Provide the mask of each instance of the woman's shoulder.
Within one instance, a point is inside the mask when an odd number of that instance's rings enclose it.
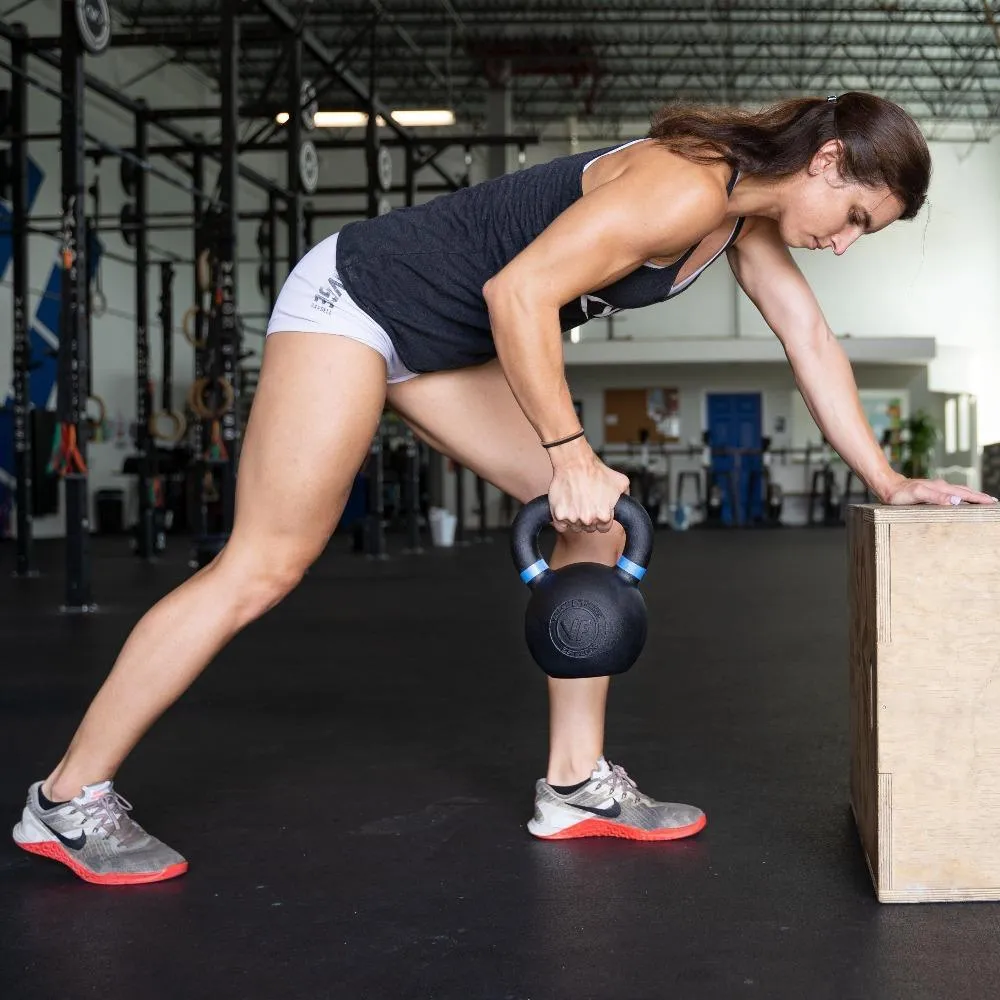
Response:
[[[728,201],[727,187],[732,171],[726,162],[706,164],[693,161],[674,152],[655,140],[647,140],[621,149],[593,164],[586,174],[592,174],[589,185],[585,185],[585,193],[612,182],[619,182],[618,186],[638,188],[657,197],[694,202],[702,205],[707,209],[724,209]]]

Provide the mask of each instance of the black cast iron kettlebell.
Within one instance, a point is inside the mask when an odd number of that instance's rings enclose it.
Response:
[[[633,665],[644,645],[647,632],[647,609],[637,585],[646,572],[653,546],[653,525],[644,507],[627,495],[621,495],[613,515],[626,531],[626,542],[623,555],[614,567],[588,562],[571,564],[553,571],[540,555],[537,540],[540,530],[552,521],[548,496],[540,496],[524,506],[513,522],[511,546],[515,566],[532,593],[525,614],[525,635],[531,655],[546,674],[560,679],[614,675],[625,672]]]

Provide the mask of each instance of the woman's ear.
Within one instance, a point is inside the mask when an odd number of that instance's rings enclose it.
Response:
[[[817,176],[824,173],[832,167],[839,174],[844,148],[840,139],[830,139],[812,155],[808,168],[809,176]]]

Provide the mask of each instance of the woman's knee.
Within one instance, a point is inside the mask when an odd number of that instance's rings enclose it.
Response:
[[[298,586],[313,561],[313,554],[295,546],[283,547],[279,545],[257,547],[248,551],[245,546],[234,545],[232,540],[217,558],[215,568],[235,602],[237,613],[244,624],[254,620],[276,606]]]

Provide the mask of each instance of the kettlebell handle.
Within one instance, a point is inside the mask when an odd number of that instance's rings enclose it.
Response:
[[[629,495],[623,493],[614,508],[614,519],[625,529],[626,539],[624,550],[614,569],[625,582],[635,585],[644,577],[652,554],[654,529],[646,509]],[[538,546],[538,536],[542,528],[552,520],[548,496],[542,495],[525,504],[514,519],[511,536],[511,552],[522,581],[531,587],[549,570],[547,562],[541,557]]]

